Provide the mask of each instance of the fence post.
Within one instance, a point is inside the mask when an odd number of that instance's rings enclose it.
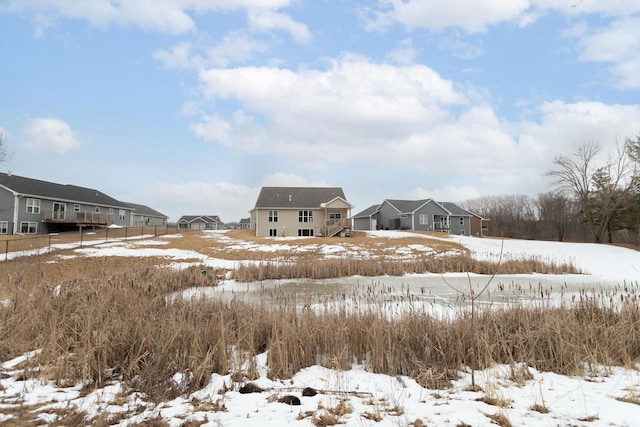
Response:
[[[9,260],[8,259],[8,253],[9,241],[8,239],[5,243],[5,261]]]
[[[105,242],[108,242],[108,232],[109,228],[107,226],[105,229]]]
[[[83,229],[81,224],[80,226],[80,248],[82,248],[83,244]]]
[[[50,254],[51,251],[51,236],[49,233],[48,240],[48,250]]]
[[[155,225],[154,228],[154,237],[157,237],[158,233],[157,235],[157,225]]]
[[[125,227],[125,240],[129,239],[128,238],[128,228],[130,227]]]

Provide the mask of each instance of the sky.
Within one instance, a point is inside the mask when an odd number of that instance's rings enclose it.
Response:
[[[525,194],[532,196],[551,190],[553,184],[546,174],[557,155],[569,155],[584,143],[598,142],[606,153],[640,134],[640,0],[459,0],[448,2],[425,0],[161,0],[82,0],[0,0],[0,132],[11,159],[0,165],[0,171],[43,180],[98,189],[119,200],[147,205],[176,220],[183,215],[218,215],[225,223],[248,217],[262,186],[342,186],[356,213],[385,199],[434,199],[457,202],[488,195]]]

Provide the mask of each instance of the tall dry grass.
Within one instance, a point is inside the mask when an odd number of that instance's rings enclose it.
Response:
[[[98,387],[116,378],[158,400],[203,387],[212,373],[233,374],[235,379],[251,379],[257,375],[252,356],[268,351],[269,376],[286,379],[302,368],[315,364],[348,369],[355,360],[378,373],[409,375],[429,387],[443,387],[454,371],[470,366],[480,370],[494,363],[525,363],[536,368],[566,374],[584,373],[585,364],[631,365],[640,359],[640,306],[634,290],[613,295],[583,293],[574,300],[553,308],[542,306],[508,306],[481,310],[476,319],[475,356],[472,360],[471,318],[467,310],[460,308],[455,316],[435,318],[418,309],[393,318],[381,309],[350,311],[346,300],[329,310],[314,310],[297,297],[274,304],[254,302],[169,298],[179,290],[195,286],[215,286],[215,274],[202,275],[198,268],[178,272],[142,264],[117,272],[106,264],[90,277],[48,282],[44,277],[32,291],[19,294],[0,309],[0,361],[36,349],[41,350],[34,362],[33,375],[43,375],[62,384],[81,382],[90,387]],[[186,381],[177,383],[172,379],[177,372],[185,373]]]
[[[408,260],[380,259],[357,259],[351,258],[331,259],[289,262],[277,262],[269,261],[258,263],[241,263],[233,273],[233,279],[242,282],[249,282],[273,279],[285,279],[300,278],[321,279],[351,276],[355,275],[370,276],[380,276],[384,275],[399,276],[411,273],[425,273],[468,272],[482,274],[521,274],[530,273],[553,274],[582,273],[577,267],[570,263],[560,263],[535,257],[525,259],[509,260],[500,263],[477,260],[466,254],[446,256],[431,256]]]

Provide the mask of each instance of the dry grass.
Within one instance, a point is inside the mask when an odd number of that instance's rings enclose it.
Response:
[[[393,319],[381,308],[351,313],[343,296],[337,296],[335,310],[302,310],[295,299],[273,303],[211,300],[184,300],[167,296],[193,286],[216,286],[217,274],[202,275],[198,267],[178,271],[156,268],[167,260],[144,258],[74,258],[59,261],[59,252],[0,263],[0,278],[8,303],[0,306],[0,360],[6,360],[34,349],[42,350],[25,376],[42,375],[61,384],[80,381],[90,389],[117,379],[157,400],[161,400],[203,387],[213,373],[234,374],[238,378],[256,378],[253,356],[268,351],[269,375],[274,378],[288,378],[303,368],[317,364],[333,368],[349,369],[355,360],[365,363],[370,371],[392,375],[408,375],[429,388],[447,387],[460,369],[470,366],[480,370],[496,363],[513,365],[511,375],[514,381],[528,381],[528,367],[565,374],[583,374],[585,363],[631,366],[640,359],[640,305],[635,289],[613,291],[609,294],[580,294],[573,303],[550,309],[539,307],[509,307],[480,311],[476,319],[475,355],[472,360],[471,317],[463,308],[455,316],[438,320],[418,310]],[[349,403],[343,401],[312,417],[315,425],[330,425],[348,413]],[[358,268],[354,263],[315,262],[317,271],[333,268],[338,270]],[[182,245],[188,240],[206,240],[196,233],[180,239],[170,239],[170,245]],[[291,267],[307,275],[314,264],[302,261]],[[177,385],[172,379],[176,372],[191,373],[186,382]],[[401,262],[388,264],[391,271],[403,272],[407,265]]]
[[[155,268],[147,262],[130,265],[125,269],[115,269],[111,259],[96,259],[90,273],[72,272],[69,279],[41,277],[29,293],[22,290],[19,276],[14,284],[16,298],[0,309],[0,360],[5,360],[36,348],[43,350],[34,362],[45,370],[27,369],[25,375],[43,375],[62,384],[82,380],[89,388],[101,386],[114,379],[125,381],[131,388],[145,392],[153,398],[163,399],[201,388],[214,372],[224,374],[237,373],[244,361],[249,366],[242,376],[252,379],[252,357],[268,350],[269,375],[274,378],[289,378],[301,369],[316,364],[348,370],[355,359],[366,364],[373,372],[410,376],[427,387],[444,388],[458,369],[472,365],[470,316],[464,310],[453,318],[437,319],[418,311],[391,320],[382,309],[353,313],[343,308],[322,311],[302,310],[290,300],[278,304],[248,303],[237,301],[167,299],[168,295],[188,287],[216,285],[214,275],[202,276],[197,268],[179,271]],[[640,308],[638,300],[626,295],[623,305],[585,294],[573,304],[552,309],[516,307],[480,311],[477,320],[475,369],[483,369],[496,363],[505,364],[523,363],[511,373],[515,379],[526,380],[529,367],[566,374],[583,374],[584,363],[630,365],[640,360]],[[190,379],[178,385],[171,380],[175,372],[190,372]]]

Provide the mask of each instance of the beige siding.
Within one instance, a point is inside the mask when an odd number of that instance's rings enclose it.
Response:
[[[285,236],[298,236],[298,229],[312,229],[315,236],[324,225],[324,209],[320,210],[312,210],[313,214],[313,222],[299,222],[299,211],[304,209],[273,209],[278,211],[278,217],[277,222],[269,222],[268,213],[269,209],[260,209],[252,211],[252,226],[256,231],[256,236],[261,237],[268,237],[270,229],[275,229],[278,237]]]

